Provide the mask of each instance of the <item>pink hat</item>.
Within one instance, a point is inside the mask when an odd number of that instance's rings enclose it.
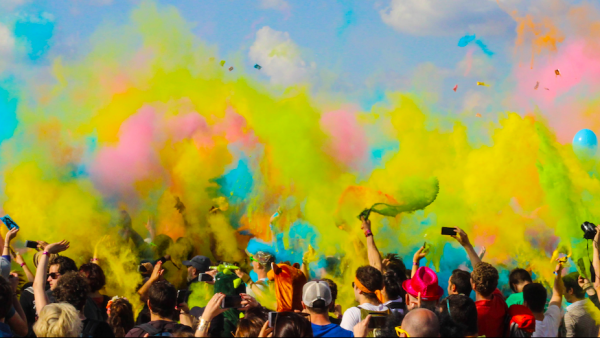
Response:
[[[403,289],[410,295],[417,298],[420,291],[421,295],[421,300],[428,301],[436,300],[443,296],[444,290],[438,284],[438,278],[436,273],[431,269],[427,267],[420,267],[412,279],[404,281],[402,285]]]

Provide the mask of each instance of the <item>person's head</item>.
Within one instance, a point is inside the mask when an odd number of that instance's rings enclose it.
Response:
[[[399,258],[397,254],[390,253],[386,255],[383,261],[384,265],[383,268],[384,272],[393,271],[399,276],[400,280],[403,281],[407,279],[407,270],[405,265],[403,261]]]
[[[406,293],[404,291],[402,287],[402,281],[400,276],[393,270],[387,270],[383,275],[383,279],[385,288],[385,292],[389,300],[395,300],[399,298],[404,297]]]
[[[566,275],[562,277],[565,288],[565,293],[564,295],[567,302],[572,303],[581,300],[585,299],[585,291],[581,287],[578,282],[579,274],[578,272],[573,272]]]
[[[262,272],[266,273],[271,270],[271,263],[275,262],[275,257],[271,254],[267,252],[262,251],[258,251],[253,255],[250,256],[252,267],[255,272]]]
[[[78,311],[82,311],[88,298],[88,294],[90,291],[90,287],[87,279],[74,271],[69,271],[63,275],[57,283],[56,287],[53,291],[53,295],[55,296],[57,302],[62,303],[67,303],[73,305]]]
[[[363,303],[372,303],[377,304],[381,301],[377,295],[378,291],[380,292],[383,287],[383,276],[379,270],[371,266],[364,266],[357,269],[355,277],[355,282],[353,282],[353,286],[356,300]]]
[[[235,337],[258,337],[261,330],[264,324],[267,320],[268,313],[260,307],[256,308],[252,308],[247,310],[245,316],[238,321]]]
[[[59,280],[60,280],[62,276],[71,271],[77,272],[78,270],[76,265],[74,261],[67,257],[61,256],[57,256],[50,260],[49,267],[48,276],[47,280],[50,284],[51,291],[55,289]]]
[[[489,297],[495,290],[497,288],[499,276],[497,269],[490,264],[485,262],[480,262],[475,266],[473,271],[471,274],[471,282],[473,290],[475,290],[476,294],[479,294],[484,297]]]
[[[198,255],[194,257],[188,261],[183,261],[182,264],[187,267],[188,274],[187,277],[188,283],[198,278],[199,274],[204,273],[210,269],[211,263],[210,259],[207,257]]]
[[[39,251],[35,253],[33,257],[33,263],[35,268],[37,268],[40,257],[44,254],[43,253],[42,251]],[[49,254],[49,261],[52,262],[52,260],[59,256],[56,254]]]
[[[472,289],[471,280],[471,274],[465,270],[455,269],[449,279],[448,286],[448,294],[451,295],[458,294],[462,294],[469,297],[471,293]]]
[[[40,312],[39,317],[33,326],[33,330],[37,337],[78,337],[81,333],[83,326],[77,310],[71,305],[67,303],[53,303],[45,306]]]
[[[89,283],[91,292],[95,292],[100,290],[104,287],[106,282],[106,278],[103,270],[98,264],[88,263],[81,266],[79,270],[79,274],[87,278]]]
[[[523,287],[523,305],[527,306],[532,312],[537,313],[543,313],[547,298],[547,290],[542,284],[538,283],[529,283]]]
[[[333,280],[324,278],[321,280],[327,282],[328,285],[330,289],[332,298],[332,301],[329,307],[329,311],[334,313],[336,302],[338,292],[337,285]]]
[[[278,316],[274,325],[273,337],[313,337],[312,325],[308,318],[298,313],[287,312],[285,313],[280,313]]]
[[[124,298],[120,298],[116,299],[113,298],[110,302],[108,306],[108,322],[110,326],[111,326],[116,337],[124,337],[135,325],[134,315],[133,311],[132,306],[128,300]]]
[[[176,303],[177,292],[174,286],[168,282],[163,280],[155,282],[149,289],[148,294],[148,306],[152,315],[164,318],[171,318],[177,304]]]
[[[509,284],[512,291],[516,293],[523,292],[523,287],[528,284],[533,282],[531,276],[527,270],[520,268],[516,268],[510,272],[509,277]]]
[[[402,329],[411,337],[438,337],[440,333],[440,327],[438,318],[434,312],[430,310],[421,308],[417,308],[409,312],[404,318],[402,322]],[[400,337],[407,337],[407,334],[401,334]]]
[[[332,302],[332,298],[331,291],[326,281],[312,281],[307,283],[303,286],[302,303],[303,307],[313,316],[321,315],[327,317],[329,312],[329,307]]]
[[[474,336],[478,335],[478,318],[477,309],[474,301],[470,298],[468,296],[456,294],[457,295],[450,295],[439,303],[439,310],[441,323],[442,336],[455,336],[459,335]]]
[[[412,278],[403,282],[402,286],[406,293],[406,305],[408,310],[412,310],[418,306],[418,295],[421,294],[421,308],[431,309],[430,310],[435,312],[439,299],[444,295],[444,290],[439,286],[437,274],[431,269],[427,267],[420,267]]]
[[[13,305],[13,293],[12,288],[8,280],[1,276],[0,277],[0,320],[4,319]]]

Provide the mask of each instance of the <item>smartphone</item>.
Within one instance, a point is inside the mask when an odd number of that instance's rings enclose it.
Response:
[[[451,227],[442,227],[441,230],[441,234],[443,235],[452,236],[456,235],[456,229]]]
[[[138,265],[137,271],[141,273],[146,273],[147,271],[146,267],[140,264],[141,265]]]
[[[25,246],[28,248],[37,249],[38,244],[37,241],[33,241],[27,240]]]
[[[177,293],[177,305],[185,303],[186,301],[187,290],[178,290]]]
[[[198,280],[200,282],[210,282],[214,281],[214,278],[210,275],[205,273],[201,273],[200,275],[199,273]]]
[[[269,312],[268,315],[268,319],[269,327],[272,328],[273,328],[277,319],[278,313],[276,312]]]
[[[384,327],[385,327],[387,318],[387,315],[377,314],[370,313],[371,317],[369,323],[369,329],[380,329]]]
[[[238,308],[242,308],[244,306],[240,303],[242,302],[242,297],[240,296],[226,296],[223,300],[221,306],[222,309]]]
[[[11,219],[9,215],[7,215],[1,218],[0,218],[5,225],[6,225],[9,230],[11,230],[14,228],[20,229],[19,228],[19,226]]]

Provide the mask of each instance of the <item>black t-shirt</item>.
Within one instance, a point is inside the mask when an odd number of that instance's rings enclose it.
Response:
[[[158,320],[160,321],[152,321],[148,323],[159,332],[167,332],[171,333],[182,332],[194,333],[194,331],[191,327],[171,321],[164,321]],[[126,337],[143,337],[148,332],[139,327],[135,327],[127,333]]]
[[[92,320],[87,318],[83,323],[82,337],[115,337],[114,333],[112,329],[109,324],[105,322]]]
[[[21,290],[20,303],[27,320],[28,326],[28,332],[27,337],[35,337],[32,327],[36,320],[36,315],[35,300],[33,290],[32,283],[26,283]]]

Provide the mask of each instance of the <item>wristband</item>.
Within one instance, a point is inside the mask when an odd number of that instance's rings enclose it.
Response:
[[[419,262],[413,262],[413,266],[419,266]]]
[[[41,254],[44,255],[50,256],[50,253],[46,251],[45,251]]]
[[[365,233],[365,237],[373,236],[372,232],[370,231],[372,230],[366,230]]]
[[[204,320],[206,319],[201,318],[200,321],[200,325],[199,323],[197,331],[203,332],[207,332],[210,327],[210,321]]]
[[[93,258],[92,257],[91,262],[98,261],[100,260],[97,258]]]
[[[19,265],[22,267],[26,266],[26,263],[24,262]]]

